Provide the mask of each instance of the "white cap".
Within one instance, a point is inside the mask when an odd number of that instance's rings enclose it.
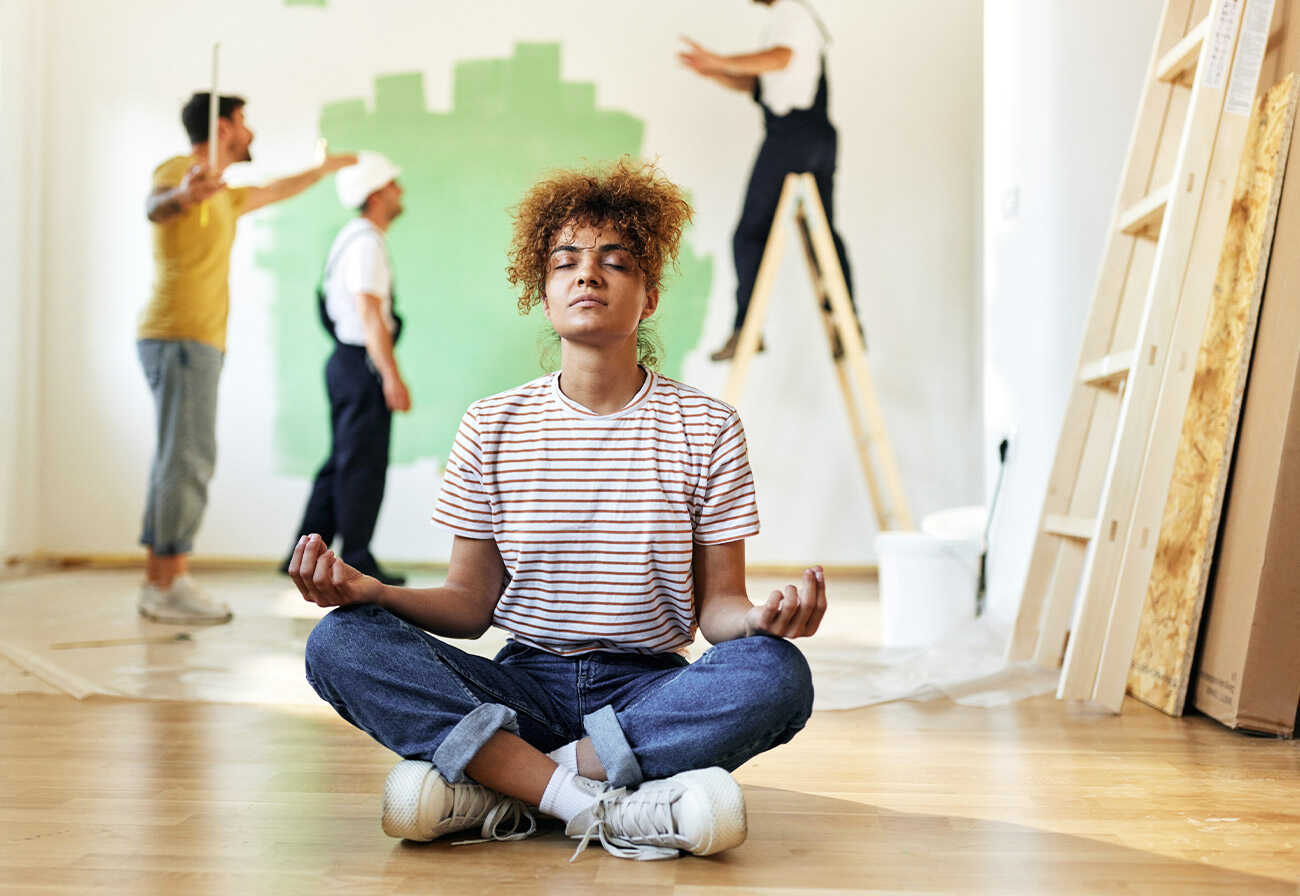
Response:
[[[342,205],[353,210],[360,208],[371,194],[383,187],[393,180],[401,173],[401,169],[385,156],[379,153],[370,151],[360,151],[356,164],[342,168],[336,173],[336,189]]]

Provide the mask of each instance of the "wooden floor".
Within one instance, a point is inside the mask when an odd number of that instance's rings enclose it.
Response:
[[[641,863],[612,858],[596,847],[569,864],[572,845],[555,830],[521,843],[462,846],[403,844],[386,838],[378,826],[378,793],[393,757],[325,710],[12,694],[0,698],[0,886],[4,893],[410,893],[827,894],[833,893],[1220,894],[1294,893],[1300,869],[1300,751],[1294,742],[1244,738],[1204,718],[1172,720],[1131,701],[1121,717],[1092,716],[1043,697],[987,711],[947,703],[898,703],[839,713],[818,713],[796,740],[739,770],[749,808],[750,838],[742,847],[714,858]]]

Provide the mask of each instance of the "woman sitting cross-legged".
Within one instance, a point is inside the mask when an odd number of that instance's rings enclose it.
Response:
[[[304,599],[332,608],[309,636],[306,660],[309,682],[343,717],[404,758],[388,775],[382,825],[392,835],[421,841],[476,827],[485,839],[518,839],[535,829],[530,806],[562,820],[581,849],[594,837],[614,855],[645,859],[716,853],[742,843],[747,833],[743,796],[729,770],[794,737],[810,716],[813,692],[808,664],[790,639],[814,634],[826,610],[825,583],[820,566],[755,606],[746,596],[743,541],[760,529],[742,422],[732,407],[653,371],[653,342],[642,329],[659,304],[664,265],[673,262],[691,210],[680,190],[652,167],[624,161],[606,170],[561,173],[532,187],[517,210],[508,275],[521,292],[521,311],[539,303],[560,340],[561,370],[471,405],[456,435],[433,516],[455,535],[446,583],[430,589],[390,587],[345,565],[315,534],[299,540],[289,570]],[[467,654],[439,638],[477,638],[494,624],[511,637],[494,659]],[[692,663],[684,655],[698,628],[713,646]]]

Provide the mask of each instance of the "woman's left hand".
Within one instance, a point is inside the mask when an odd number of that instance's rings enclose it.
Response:
[[[752,607],[745,615],[745,635],[765,634],[777,637],[794,638],[812,636],[817,630],[827,608],[824,574],[822,567],[818,566],[804,570],[802,589],[792,584],[781,590],[774,590],[763,604]]]

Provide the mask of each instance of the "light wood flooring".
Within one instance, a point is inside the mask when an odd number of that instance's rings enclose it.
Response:
[[[573,845],[555,830],[521,843],[462,846],[403,844],[383,836],[378,823],[378,795],[392,756],[324,709],[27,695],[0,695],[0,890],[6,893],[199,894],[381,893],[824,894],[840,893],[1215,894],[1294,893],[1300,869],[1300,752],[1295,743],[1234,735],[1206,718],[1170,719],[1130,700],[1120,717],[1091,715],[1044,697],[994,709],[960,707],[946,701],[889,704],[861,710],[817,713],[800,737],[739,770],[749,809],[750,838],[742,847],[717,857],[641,863],[617,859],[594,847],[569,865]]]

